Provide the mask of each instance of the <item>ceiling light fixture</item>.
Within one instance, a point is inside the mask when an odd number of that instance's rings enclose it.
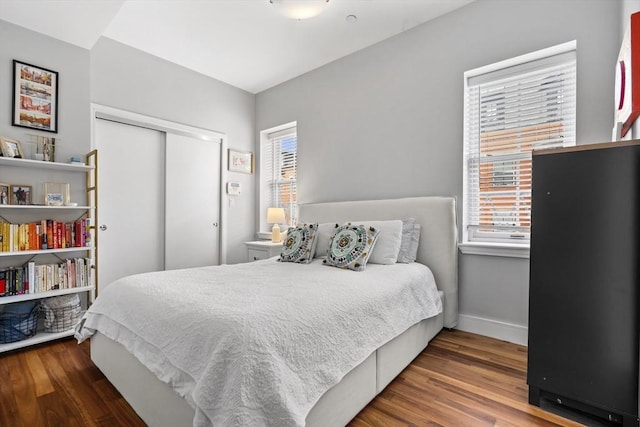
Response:
[[[287,17],[298,20],[306,19],[319,15],[328,5],[330,0],[269,0],[269,1],[279,13]]]

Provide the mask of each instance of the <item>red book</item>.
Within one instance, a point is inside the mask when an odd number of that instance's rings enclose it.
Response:
[[[57,244],[56,248],[63,248],[64,228],[64,223],[58,221],[56,222],[57,228],[57,235],[56,233]]]
[[[55,242],[53,236],[53,220],[47,220],[46,223],[47,223],[46,227],[47,241],[47,245],[48,249],[54,249],[55,247]]]
[[[0,296],[4,296],[6,292],[6,272],[5,270],[1,270],[0,273]]]

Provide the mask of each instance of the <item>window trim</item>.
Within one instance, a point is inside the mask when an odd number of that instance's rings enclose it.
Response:
[[[256,236],[260,239],[271,239],[271,226],[266,221],[267,203],[266,199],[263,195],[270,190],[266,184],[262,174],[264,169],[262,163],[264,159],[263,152],[263,148],[270,140],[269,136],[274,134],[280,132],[293,128],[297,130],[297,120],[260,131],[260,138],[259,142],[260,156],[259,166],[257,176],[257,185],[258,189],[257,194],[257,204],[258,208],[256,213],[257,217],[256,222]]]
[[[497,243],[485,242],[464,242],[457,245],[462,254],[469,255],[495,256],[517,258],[524,258],[528,259],[530,255],[530,248],[528,242],[521,244],[501,242]]]
[[[479,241],[471,238],[474,232],[470,230],[467,201],[470,196],[468,162],[466,154],[466,148],[470,142],[467,130],[470,122],[469,112],[467,106],[467,98],[469,91],[469,81],[482,75],[502,70],[509,74],[509,67],[520,67],[528,62],[540,61],[553,56],[569,53],[573,51],[577,52],[577,40],[565,43],[481,67],[465,72],[463,78],[463,91],[464,95],[463,102],[463,153],[462,157],[463,165],[463,197],[462,228],[462,241],[458,246],[463,254],[502,256],[529,258],[529,238],[521,242],[514,240],[493,241],[489,240]]]

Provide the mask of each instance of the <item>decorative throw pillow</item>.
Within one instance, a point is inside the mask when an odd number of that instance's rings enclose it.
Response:
[[[304,224],[297,227],[290,227],[287,232],[285,241],[283,243],[283,248],[279,260],[283,262],[310,263],[313,259],[315,248],[317,241],[316,237],[317,233],[318,223],[313,224]]]
[[[374,227],[366,227],[362,225],[354,225],[348,223],[337,228],[331,240],[330,246],[326,257],[323,261],[323,264],[356,271],[363,271],[371,254],[379,233]]]

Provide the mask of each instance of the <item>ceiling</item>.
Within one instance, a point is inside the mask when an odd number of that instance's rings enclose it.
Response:
[[[101,36],[109,38],[222,81],[252,93],[257,93],[470,3],[475,0],[331,0],[326,10],[317,17],[299,21],[285,17],[275,11],[268,0],[0,0],[0,19],[7,21],[90,50]],[[358,20],[349,23],[345,18],[354,14]]]

